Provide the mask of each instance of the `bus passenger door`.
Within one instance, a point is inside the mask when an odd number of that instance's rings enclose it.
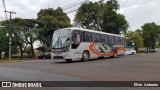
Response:
[[[81,40],[81,36],[80,38],[81,34],[81,32],[80,31],[76,31],[76,30],[72,32],[72,43],[71,48],[73,49],[77,49],[80,44]]]

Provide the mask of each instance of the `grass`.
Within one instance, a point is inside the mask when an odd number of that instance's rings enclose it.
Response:
[[[32,59],[16,59],[10,60],[4,59],[0,59],[0,63],[10,63],[23,62],[28,61],[32,61]]]

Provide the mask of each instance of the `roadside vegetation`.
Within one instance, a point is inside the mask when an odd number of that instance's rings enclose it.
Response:
[[[32,59],[14,59],[10,60],[6,59],[0,59],[0,63],[12,63],[21,62],[32,61]]]

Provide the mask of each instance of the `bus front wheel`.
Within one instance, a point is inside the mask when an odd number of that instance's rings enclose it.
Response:
[[[88,61],[90,56],[88,51],[84,51],[82,55],[82,61]]]

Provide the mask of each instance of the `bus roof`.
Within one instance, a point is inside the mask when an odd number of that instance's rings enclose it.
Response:
[[[120,35],[108,33],[100,31],[98,31],[87,29],[76,27],[71,27],[69,28],[64,28],[59,30],[69,29],[74,30],[79,30],[83,31],[92,32],[96,33],[109,35],[121,37],[125,37]]]

